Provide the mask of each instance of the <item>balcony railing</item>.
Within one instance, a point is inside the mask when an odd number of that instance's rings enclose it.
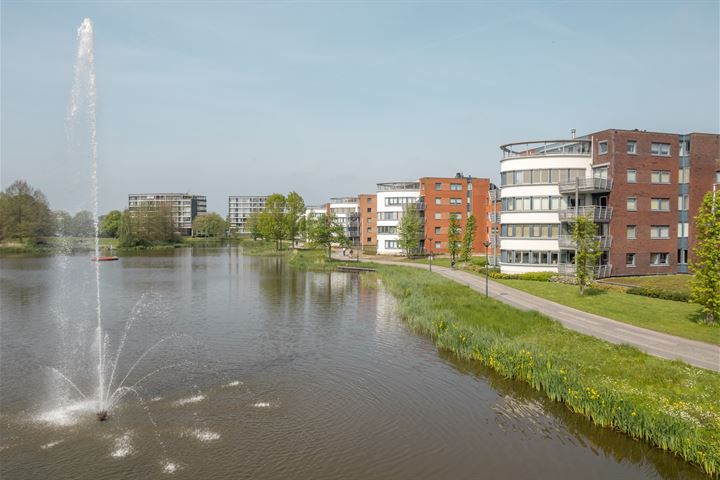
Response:
[[[494,190],[489,190],[489,195],[490,201],[494,202],[500,200],[500,189],[492,189]]]
[[[426,204],[427,203],[418,201],[415,204],[418,211],[425,211],[426,209]]]
[[[500,223],[500,214],[498,213],[489,213],[488,216],[490,223],[495,224]]]
[[[571,235],[558,235],[559,248],[567,248],[574,249],[576,245]],[[612,242],[612,236],[597,236],[596,239],[599,243],[599,248],[602,250],[607,250],[611,248]]]
[[[613,182],[611,178],[599,178],[590,177],[579,179],[559,182],[559,190],[561,194],[569,194],[575,192],[577,187],[578,193],[592,193],[607,192],[611,190]]]
[[[601,278],[610,277],[612,270],[612,265],[600,265],[595,267],[593,273],[595,278]],[[574,276],[576,271],[576,264],[564,264],[562,263],[558,265],[558,273],[561,275]]]
[[[595,222],[608,222],[612,217],[612,207],[600,206],[592,206],[583,206],[576,208],[571,207],[567,209],[559,210],[559,218],[561,222],[573,222],[578,215],[590,218]]]
[[[500,147],[503,153],[503,159],[518,157],[549,156],[560,156],[564,155],[577,156],[591,156],[592,144],[591,139],[571,139],[569,140],[548,140],[521,142],[506,144]]]

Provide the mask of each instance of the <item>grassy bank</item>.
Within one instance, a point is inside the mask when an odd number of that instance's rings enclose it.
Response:
[[[535,312],[521,311],[491,299],[487,299],[466,287],[428,272],[407,268],[376,266],[384,284],[398,299],[399,314],[416,330],[432,337],[438,347],[449,350],[464,358],[481,362],[505,376],[523,381],[544,392],[553,400],[564,402],[572,411],[582,414],[601,426],[613,428],[672,452],[700,466],[711,475],[720,474],[720,416],[717,401],[720,396],[720,374],[651,356],[630,347],[615,345],[565,329],[559,324]]]
[[[697,323],[700,308],[694,304],[626,294],[621,290],[591,288],[584,296],[579,296],[577,286],[550,282],[539,282],[523,280],[495,280],[506,285],[546,299],[584,311],[641,327],[686,338],[720,345],[720,326]]]
[[[690,293],[689,282],[693,275],[656,275],[654,276],[646,276],[624,277],[610,278],[606,280],[615,284],[625,285],[631,287],[643,287],[666,291],[681,293]]]

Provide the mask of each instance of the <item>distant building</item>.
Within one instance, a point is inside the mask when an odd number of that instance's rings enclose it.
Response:
[[[362,248],[377,249],[377,194],[358,194],[359,225],[359,244]]]
[[[399,221],[402,216],[405,205],[418,203],[420,198],[420,181],[409,181],[407,182],[398,182],[378,183],[376,196],[377,204],[377,253],[389,255],[402,253],[397,232],[397,228]]]
[[[572,222],[579,214],[592,218],[597,225],[597,238],[603,252],[596,274],[600,276],[688,273],[688,261],[696,236],[691,222],[704,196],[720,178],[720,135],[695,133],[685,135],[629,130],[610,129],[578,138],[514,143],[501,146],[503,157],[501,161],[501,240],[500,265],[503,272],[547,271],[573,274],[575,247],[571,237]]]
[[[311,205],[306,207],[305,215],[307,219],[318,218],[324,215],[327,216],[328,210],[327,203],[322,205]]]
[[[333,197],[327,205],[328,215],[336,220],[338,224],[343,226],[346,236],[352,245],[359,245],[359,220],[358,197]]]
[[[231,232],[240,233],[251,233],[247,224],[248,218],[255,214],[259,214],[264,209],[268,196],[263,196],[258,195],[254,196],[228,196],[228,218]]]
[[[181,235],[188,236],[192,235],[192,222],[196,216],[207,212],[207,203],[206,196],[195,195],[187,193],[145,193],[141,194],[128,194],[128,208],[132,212],[142,207],[168,207],[171,213],[173,221],[178,231]]]

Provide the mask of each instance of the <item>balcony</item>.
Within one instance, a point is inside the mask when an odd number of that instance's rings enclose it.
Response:
[[[416,204],[415,204],[418,211],[425,211],[426,209],[426,204],[427,203],[418,201]]]
[[[489,213],[488,216],[489,222],[492,224],[496,224],[500,223],[500,214],[498,213]]]
[[[596,193],[609,192],[612,188],[613,180],[608,178],[599,178],[589,177],[575,180],[571,180],[559,182],[559,192],[562,194],[569,194],[574,193],[577,188],[578,193]]]
[[[491,189],[493,190],[489,190],[489,198],[491,202],[496,202],[500,200],[500,189]]]
[[[570,208],[562,210],[559,210],[559,218],[561,222],[570,222],[574,221],[577,215],[584,216],[591,219],[595,222],[609,222],[612,217],[612,207],[596,206],[590,205],[592,206],[583,206],[576,208]]]
[[[599,265],[594,268],[594,278],[601,278],[610,277],[612,270],[612,265]],[[562,263],[558,265],[558,273],[561,275],[574,276],[576,271],[576,264],[564,264]]]
[[[574,249],[576,245],[571,235],[558,235],[559,248],[564,249]],[[602,250],[610,250],[612,243],[612,236],[597,236],[596,239],[599,243],[599,248]]]
[[[590,157],[592,149],[592,141],[589,139],[579,139],[559,140],[547,140],[511,143],[500,146],[503,153],[503,159],[519,157],[552,156],[583,156]]]

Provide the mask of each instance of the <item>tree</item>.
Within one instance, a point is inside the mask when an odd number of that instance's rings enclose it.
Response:
[[[72,223],[72,216],[68,212],[60,210],[60,211],[53,211],[54,222],[54,226],[55,234],[59,236],[67,236],[71,235]]]
[[[32,187],[23,180],[16,180],[4,192],[0,193],[0,239],[15,238],[21,241],[25,239],[34,239],[39,236],[53,234],[53,220],[46,197],[41,191]]]
[[[477,223],[476,219],[474,215],[470,215],[467,220],[462,242],[461,256],[462,262],[468,262],[471,256],[477,228]]]
[[[598,260],[602,253],[599,247],[599,243],[596,232],[596,226],[591,217],[578,215],[572,227],[572,238],[576,245],[575,260],[575,274],[579,287],[581,296],[583,295],[586,287],[593,281],[595,268]]]
[[[285,219],[286,227],[289,238],[292,242],[293,248],[295,245],[296,238],[301,229],[301,223],[305,213],[305,204],[303,198],[297,193],[293,191],[288,194],[286,200],[286,208]]]
[[[263,211],[258,215],[258,230],[265,239],[271,239],[275,241],[277,250],[282,249],[282,242],[287,236],[287,226],[285,208],[286,210],[286,199],[284,195],[276,193],[269,196],[266,201]]]
[[[133,216],[129,210],[125,210],[121,215],[118,230],[118,243],[120,247],[132,247],[140,245],[141,241],[136,234],[136,228]]]
[[[77,237],[95,237],[95,230],[94,217],[92,213],[85,210],[81,210],[74,215],[70,223],[69,235]]]
[[[419,213],[416,205],[412,204],[406,204],[403,210],[403,215],[398,224],[397,229],[398,239],[400,247],[404,250],[407,257],[417,250],[419,246],[422,229]]]
[[[99,226],[99,230],[100,236],[104,237],[117,238],[118,236],[122,213],[117,210],[112,210],[105,215],[100,222]]]
[[[695,224],[697,241],[693,251],[695,258],[690,261],[690,268],[694,276],[690,282],[691,293],[690,297],[693,302],[699,304],[705,316],[706,322],[713,323],[720,321],[720,210],[719,199],[715,198],[712,192],[707,192],[695,218]]]
[[[259,213],[252,213],[247,219],[245,227],[245,230],[250,232],[253,238],[253,240],[257,240],[262,237],[262,233],[260,229],[259,220]]]
[[[131,211],[126,210],[122,216],[119,229],[119,246],[124,247],[145,246],[178,241],[178,234],[172,216],[171,209],[166,205],[143,205]]]
[[[219,237],[224,236],[229,224],[217,213],[212,212],[196,216],[196,217],[193,221],[193,232],[195,236],[206,237]]]
[[[331,259],[331,248],[333,243],[338,243],[342,245],[348,245],[349,241],[345,234],[343,226],[338,223],[334,217],[328,217],[323,214],[317,217],[311,217],[308,221],[308,238],[311,244],[327,248],[328,258]]]
[[[448,249],[451,256],[453,262],[454,262],[459,251],[460,247],[460,243],[461,229],[459,221],[454,214],[451,214],[449,223],[448,234]]]

